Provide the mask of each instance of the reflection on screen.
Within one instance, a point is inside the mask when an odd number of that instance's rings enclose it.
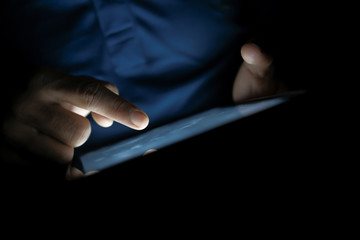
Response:
[[[220,126],[275,106],[288,100],[288,98],[283,96],[257,102],[251,102],[234,106],[230,106],[211,109],[183,119],[158,127],[144,133],[121,141],[94,151],[90,152],[80,156],[81,165],[83,169],[79,169],[85,173],[102,170],[133,158],[141,156],[150,149],[160,149],[167,146],[202,133]]]

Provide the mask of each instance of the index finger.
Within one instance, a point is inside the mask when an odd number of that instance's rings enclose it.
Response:
[[[76,106],[96,113],[120,123],[131,128],[138,130],[145,129],[149,122],[149,119],[145,112],[125,99],[116,94],[114,88],[115,86],[109,83],[91,78],[92,77],[75,77],[70,81],[66,81],[61,88],[56,89],[54,93],[58,100],[67,102]]]

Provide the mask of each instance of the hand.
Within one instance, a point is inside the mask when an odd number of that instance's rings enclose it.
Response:
[[[233,98],[234,102],[240,102],[248,99],[272,95],[281,92],[285,90],[285,87],[274,79],[273,58],[262,51],[260,47],[254,43],[247,43],[242,46],[241,51],[241,55],[244,60],[238,72],[234,82],[233,89]]]
[[[11,142],[19,146],[23,147],[40,156],[62,163],[68,163],[73,159],[74,148],[80,146],[85,143],[89,136],[91,131],[91,126],[89,120],[85,117],[91,112],[93,118],[99,126],[108,127],[115,121],[134,129],[139,130],[143,129],[148,125],[149,120],[146,114],[137,107],[119,96],[118,95],[118,89],[112,84],[94,79],[95,78],[80,76],[73,76],[53,70],[47,69],[43,69],[36,74],[32,79],[26,92],[18,99],[14,105],[12,115],[3,123],[3,131],[5,136]]]

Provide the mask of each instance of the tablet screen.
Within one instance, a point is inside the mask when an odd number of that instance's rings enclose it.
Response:
[[[281,104],[287,101],[296,94],[292,93],[285,94],[261,99],[254,101],[249,101],[241,104],[230,106],[214,108],[158,127],[143,133],[90,152],[83,154],[75,161],[80,161],[77,165],[82,167],[79,169],[85,173],[102,170],[129,160],[138,157],[143,156],[147,151],[155,149],[158,150],[175,143],[192,137],[221,126]]]

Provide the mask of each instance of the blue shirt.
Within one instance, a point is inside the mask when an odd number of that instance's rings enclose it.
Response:
[[[129,100],[145,111],[150,119],[149,128],[196,112],[228,102],[231,96],[231,86],[240,63],[240,46],[247,40],[248,28],[239,21],[239,16],[246,11],[238,1],[204,0],[47,0],[24,1],[9,4],[14,5],[8,16],[9,35],[14,43],[33,64],[55,68],[76,75],[86,75],[115,84],[119,89],[119,95]],[[92,122],[92,132],[90,138],[83,148],[90,147],[133,134],[138,132],[116,123],[111,128],[102,128]]]

